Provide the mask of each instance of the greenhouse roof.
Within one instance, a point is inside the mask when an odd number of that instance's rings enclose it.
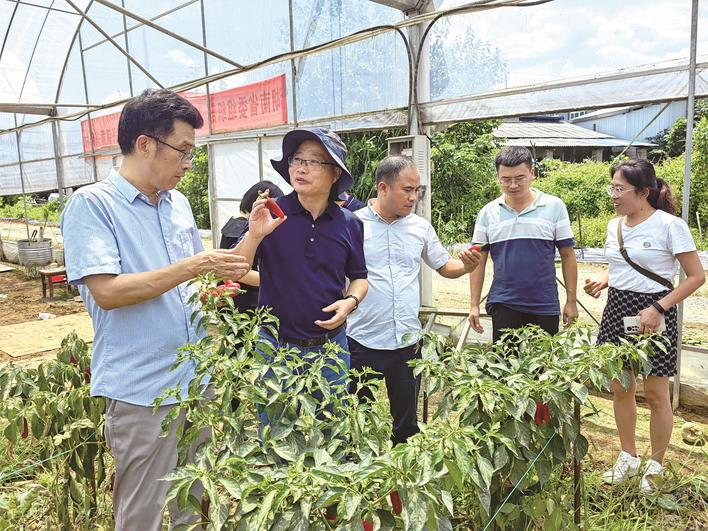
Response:
[[[258,2],[211,0],[0,0],[0,195],[77,186],[103,178],[117,151],[111,137],[123,101],[147,88],[170,87],[188,96],[204,113],[208,125],[199,134],[201,142],[256,135],[278,134],[292,126],[320,124],[343,130],[452,123],[465,120],[674,100],[686,97],[691,0],[654,0],[649,8],[643,0],[597,0],[591,3],[575,0],[263,0]],[[697,96],[708,95],[706,68],[708,7],[703,3],[699,12]]]

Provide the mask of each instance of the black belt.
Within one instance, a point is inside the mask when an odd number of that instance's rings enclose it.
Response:
[[[313,338],[307,338],[303,339],[295,338],[280,337],[280,343],[286,343],[308,348],[320,346],[331,340],[345,328],[344,324],[320,336]]]

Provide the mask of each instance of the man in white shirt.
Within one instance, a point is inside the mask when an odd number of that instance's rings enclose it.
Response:
[[[400,444],[418,432],[417,415],[417,399],[419,383],[407,361],[419,357],[416,333],[422,329],[418,316],[420,302],[418,274],[423,261],[445,278],[457,278],[474,270],[481,258],[480,252],[466,250],[460,253],[460,259],[451,259],[429,222],[413,213],[420,192],[420,175],[412,159],[403,155],[385,157],[376,168],[377,198],[355,213],[364,224],[364,250],[369,277],[369,289],[367,297],[348,318],[347,331],[352,369],[370,368],[382,374],[385,380],[393,422],[393,443]],[[373,399],[370,393],[363,389],[359,398]]]

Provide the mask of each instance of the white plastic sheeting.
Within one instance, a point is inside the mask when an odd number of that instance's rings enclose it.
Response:
[[[266,133],[281,133],[295,124],[328,126],[340,131],[408,125],[409,83],[409,53],[402,35],[392,29],[378,31],[376,36],[258,67],[238,73],[233,64],[250,65],[289,52],[327,43],[374,26],[401,24],[405,17],[400,10],[367,0],[266,0],[236,3],[228,0],[110,0],[129,11],[212,51],[208,53],[148,26],[96,0],[71,0],[114,40],[115,46],[65,0],[2,0],[0,6],[0,195],[19,193],[22,175],[28,193],[56,189],[59,185],[76,186],[104,178],[113,163],[113,152],[84,152],[79,117],[57,123],[56,140],[50,124],[28,127],[17,133],[12,129],[44,118],[37,115],[14,114],[12,105],[33,104],[64,117],[83,110],[81,105],[109,105],[113,108],[90,113],[92,118],[121,108],[113,105],[149,87],[194,83],[197,92],[217,92],[282,75],[286,75],[288,122]],[[555,1],[527,7],[494,7],[500,2],[493,0],[476,12],[439,18],[428,35],[430,101],[421,101],[419,118],[422,124],[441,124],[466,120],[662,101],[686,97],[688,33],[691,0],[633,0]],[[708,5],[701,4],[698,43],[699,53],[708,53]],[[699,66],[697,95],[706,96],[705,61]],[[216,142],[226,137],[256,136],[253,131],[208,136],[201,141]],[[444,9],[466,4],[465,0],[435,0],[434,8]],[[260,150],[272,150],[272,140],[262,139]],[[204,86],[202,77],[224,76]],[[261,167],[261,178],[272,170]],[[130,60],[116,46],[133,56]],[[659,60],[675,60],[664,66]],[[49,159],[61,157],[58,165]]]
[[[686,59],[648,67],[633,68],[607,74],[554,83],[534,85],[421,104],[422,119],[425,124],[437,124],[479,119],[561,112],[579,109],[588,109],[681,99],[687,98],[688,66]],[[708,66],[708,56],[703,56],[697,66],[696,85],[696,97],[708,96],[708,82],[706,78]]]
[[[262,180],[269,180],[281,188],[286,194],[293,190],[272,167],[270,162],[271,158],[280,158],[281,152],[282,136],[269,137],[245,138],[224,142],[214,142],[209,147],[210,189],[212,230],[215,246],[220,241],[220,230],[230,217],[238,215],[241,200],[245,192],[253,185]]]

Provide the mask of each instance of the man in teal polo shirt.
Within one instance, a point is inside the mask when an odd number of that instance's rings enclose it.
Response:
[[[520,328],[528,324],[536,324],[551,334],[557,333],[561,313],[556,283],[555,250],[559,251],[566,290],[566,300],[562,314],[564,325],[572,323],[578,316],[576,297],[577,265],[574,250],[574,240],[566,207],[560,199],[530,186],[535,176],[531,152],[523,147],[513,146],[502,149],[495,161],[498,182],[504,194],[483,207],[478,216],[472,242],[484,246],[480,265],[470,276],[471,307],[469,319],[472,328],[480,334],[484,330],[480,322],[480,305],[487,255],[491,254],[494,265],[494,277],[487,301],[487,311],[492,317],[493,341],[500,339],[503,330]]]

